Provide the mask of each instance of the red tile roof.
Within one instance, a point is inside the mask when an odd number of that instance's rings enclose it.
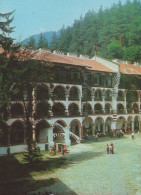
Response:
[[[120,67],[120,72],[124,74],[132,74],[133,76],[133,74],[137,75],[141,75],[141,66],[139,66],[131,64],[127,64],[119,63]]]
[[[59,63],[67,65],[67,64],[69,65],[80,66],[87,67],[91,70],[106,72],[115,72],[109,68],[108,68],[102,64],[94,60],[90,59],[85,59],[77,57],[68,56],[64,55],[61,55],[53,54],[44,50],[42,50],[40,51],[32,58],[38,60],[49,61],[53,63]]]

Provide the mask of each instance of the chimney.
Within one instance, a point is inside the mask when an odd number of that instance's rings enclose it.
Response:
[[[77,54],[69,52],[68,51],[67,56],[76,57],[77,57]]]
[[[89,56],[88,55],[84,55],[80,54],[79,58],[80,56],[80,58],[89,59]]]

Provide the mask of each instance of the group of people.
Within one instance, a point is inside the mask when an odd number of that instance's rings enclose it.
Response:
[[[114,146],[112,142],[109,146],[108,143],[106,147],[107,153],[108,154],[114,154]]]
[[[58,151],[56,151],[56,145],[55,145],[52,147],[51,145],[50,150],[50,155],[53,156],[57,154],[58,153],[59,154],[60,152],[63,156],[66,151],[67,153],[67,149],[65,144],[63,142],[60,147],[59,145],[58,147]]]

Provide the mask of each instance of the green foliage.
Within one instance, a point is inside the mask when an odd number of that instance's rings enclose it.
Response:
[[[40,149],[40,147],[38,147],[36,142],[34,141],[29,141],[27,151],[29,153],[25,154],[25,160],[29,162],[30,163],[34,163],[38,162],[42,160],[42,155]]]
[[[55,36],[52,41],[50,47],[51,50],[61,50],[65,52],[74,52],[78,54],[85,54],[91,57],[96,53],[101,56],[108,58],[118,58],[126,60],[135,61],[141,61],[141,56],[139,52],[141,43],[141,1],[137,0],[132,1],[128,1],[123,5],[119,0],[119,3],[114,5],[109,9],[102,10],[102,6],[97,14],[93,10],[88,12],[84,17],[80,17],[80,20],[75,20],[73,25],[68,27],[63,27],[60,32],[60,36],[58,38]],[[134,55],[133,53],[129,59],[129,55],[135,48]]]
[[[141,46],[137,45],[133,46],[125,47],[123,49],[123,59],[126,60],[127,60],[133,63],[133,62],[137,62],[139,60],[139,56],[141,56]]]
[[[119,41],[117,40],[112,40],[110,44],[108,44],[107,49],[107,53],[109,54],[110,58],[114,58],[121,59],[122,57],[122,49]]]
[[[45,38],[41,32],[39,40],[37,47],[37,49],[42,48],[47,49],[48,47],[48,42],[46,38],[45,40]]]
[[[28,46],[32,49],[36,49],[35,39],[32,37],[30,37],[28,44]]]

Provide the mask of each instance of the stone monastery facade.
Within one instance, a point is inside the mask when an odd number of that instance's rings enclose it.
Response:
[[[86,133],[93,136],[98,132],[102,132],[107,135],[112,130],[121,129],[124,131],[141,131],[141,66],[134,64],[121,63],[107,60],[96,56],[91,59],[86,56],[80,55],[78,58],[75,54],[69,53],[66,55],[60,52],[55,51],[52,53],[46,50],[39,49],[41,50],[31,52],[30,54],[34,60],[49,61],[52,63],[52,71],[54,75],[54,80],[52,84],[47,83],[41,84],[34,90],[32,95],[34,96],[33,101],[36,117],[33,122],[34,122],[33,138],[43,150],[58,143],[64,143],[68,146],[75,143],[79,143]],[[26,145],[26,132],[24,120],[24,108],[20,99],[20,93],[19,96],[13,97],[11,100],[12,105],[8,108],[9,116],[7,122],[0,124],[2,129],[8,132],[8,134],[5,142],[1,138],[0,147],[0,154],[2,155],[7,153],[7,147],[10,147],[11,154],[12,153],[25,151]],[[28,98],[25,99],[28,106]]]

